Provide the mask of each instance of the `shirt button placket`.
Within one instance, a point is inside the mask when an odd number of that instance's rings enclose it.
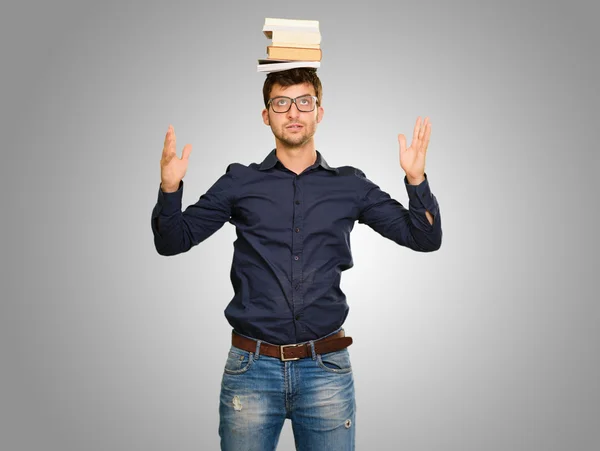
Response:
[[[301,257],[303,248],[303,241],[301,231],[303,226],[302,223],[303,218],[302,213],[302,191],[298,175],[294,180],[294,195],[293,222],[292,226],[293,230],[292,237],[292,299],[293,313],[295,321],[300,321],[303,304],[301,287],[302,277],[302,268],[303,266]],[[297,332],[300,329],[296,328]]]

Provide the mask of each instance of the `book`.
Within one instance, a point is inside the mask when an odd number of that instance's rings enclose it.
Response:
[[[279,30],[272,31],[270,39],[272,39],[273,45],[280,45],[287,44],[286,46],[293,47],[300,46],[296,44],[314,45],[318,46],[321,42],[321,33],[318,31],[301,31]]]
[[[320,49],[299,48],[291,47],[285,47],[267,46],[267,51],[268,59],[290,60],[303,61],[320,61],[322,56],[322,50]]]
[[[278,31],[300,32],[303,33],[319,33],[319,22],[315,20],[280,19],[278,18],[266,18],[263,27],[263,32],[267,38],[272,39],[273,32]]]
[[[265,18],[264,25],[282,25],[291,26],[310,27],[314,27],[318,28],[320,22],[316,20],[296,19],[274,18]]]
[[[281,71],[300,67],[319,68],[320,66],[320,61],[288,61],[284,60],[264,59],[259,59],[258,61],[257,72],[263,72],[265,73]]]
[[[286,47],[301,48],[314,49],[318,49],[320,48],[320,44],[308,44],[292,42],[282,42],[272,41],[271,45],[274,47]]]

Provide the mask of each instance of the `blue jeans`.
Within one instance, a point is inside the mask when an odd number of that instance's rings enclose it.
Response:
[[[355,451],[355,398],[354,383],[348,348],[338,351],[320,355],[315,353],[314,346],[311,341],[312,357],[291,361],[281,361],[280,359],[259,354],[259,345],[257,341],[257,351],[250,352],[231,346],[223,373],[220,397],[219,413],[220,417],[219,431],[222,451],[275,451],[286,417],[291,420],[296,449],[300,451]]]

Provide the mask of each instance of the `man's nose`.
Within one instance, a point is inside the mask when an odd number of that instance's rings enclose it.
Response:
[[[290,107],[290,108],[287,113],[289,117],[298,117],[300,114],[299,108],[298,110],[295,100]]]

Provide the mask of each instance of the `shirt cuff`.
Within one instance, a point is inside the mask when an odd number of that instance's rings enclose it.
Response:
[[[161,215],[170,216],[181,211],[182,200],[183,184],[183,179],[180,183],[177,191],[169,193],[163,192],[159,185],[158,199],[157,202],[159,206]]]
[[[427,177],[427,174],[424,174],[425,180],[418,185],[410,185],[405,174],[404,181],[407,191],[409,199],[409,202],[418,208],[423,208],[433,214],[437,214],[437,201],[435,197],[431,192]]]

